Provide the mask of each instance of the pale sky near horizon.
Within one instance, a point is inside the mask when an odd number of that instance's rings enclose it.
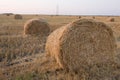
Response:
[[[56,14],[56,6],[59,5],[59,14],[66,15],[120,15],[120,0],[50,0],[52,1],[48,0],[0,0],[0,13],[11,13],[28,14]]]

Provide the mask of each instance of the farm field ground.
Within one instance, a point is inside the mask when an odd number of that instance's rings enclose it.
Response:
[[[58,70],[59,66],[51,59],[46,59],[44,53],[45,55],[45,45],[47,37],[33,36],[26,36],[22,33],[24,33],[24,25],[27,20],[35,18],[42,18],[46,20],[49,24],[50,26],[51,32],[58,28],[67,24],[71,22],[80,18],[79,16],[66,16],[42,15],[22,15],[23,19],[18,20],[14,19],[14,15],[7,16],[2,14],[0,14],[0,80],[80,80],[79,75],[76,73],[68,72],[61,69]],[[120,17],[118,16],[81,16],[81,20],[83,18],[90,19],[94,19],[94,20],[103,22],[110,26],[112,28],[116,41],[117,45],[116,56],[116,63],[117,67],[115,73],[116,78],[115,79],[111,79],[107,78],[103,80],[120,80],[120,37]],[[84,75],[82,75],[81,78],[81,80],[86,80],[86,79]],[[115,21],[111,22],[110,19],[113,18],[114,18]],[[101,80],[95,78],[92,80]]]

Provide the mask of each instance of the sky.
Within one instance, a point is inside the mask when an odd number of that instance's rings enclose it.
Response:
[[[53,13],[53,15],[58,13],[60,15],[120,15],[120,0],[0,0],[0,13],[8,13],[25,14],[48,14],[52,15]]]

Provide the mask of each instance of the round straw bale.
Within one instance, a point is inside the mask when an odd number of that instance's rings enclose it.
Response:
[[[43,19],[32,19],[30,20],[29,20],[25,23],[24,28],[24,34],[27,35],[48,35],[50,31],[50,28],[48,23]]]
[[[22,19],[22,15],[16,14],[15,16],[14,14],[14,19]]]
[[[79,16],[79,20],[80,19],[83,17]]]
[[[93,19],[95,19],[95,16],[93,16]]]
[[[115,19],[114,18],[110,18],[109,21],[111,22],[115,22]]]
[[[46,50],[47,56],[49,56],[55,58],[56,62],[58,63],[60,67],[69,70],[77,70],[83,67],[85,68],[86,67],[89,65],[92,65],[102,63],[108,64],[106,63],[114,59],[114,52],[116,44],[115,43],[115,38],[114,38],[112,30],[105,24],[101,22],[97,22],[89,19],[80,19],[82,20],[78,20],[71,23],[56,30],[48,36],[48,39],[46,45]]]

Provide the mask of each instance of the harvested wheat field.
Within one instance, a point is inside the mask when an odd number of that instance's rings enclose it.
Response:
[[[19,20],[14,19],[14,15],[7,16],[5,15],[0,14],[0,80],[120,80],[120,17],[118,16],[95,16],[94,20],[93,21],[93,16],[84,16],[80,15],[80,20],[78,16],[67,16],[61,15],[57,16],[53,15],[21,15],[23,18]],[[27,21],[31,20],[32,19],[45,19],[45,21],[40,21],[42,25],[45,23],[44,25],[48,24],[49,25],[45,28],[46,27],[40,27],[40,32],[38,28],[34,29],[29,29],[31,30],[26,29],[25,25]],[[32,31],[38,34],[37,32],[39,32],[39,34],[43,34],[44,36],[39,35],[25,36],[30,34],[25,34],[26,30],[31,33],[30,31]],[[111,22],[109,18],[113,18],[116,20],[112,22]]]

